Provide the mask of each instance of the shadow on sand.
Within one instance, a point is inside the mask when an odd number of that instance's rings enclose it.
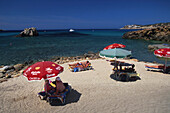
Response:
[[[65,104],[62,104],[60,100],[57,100],[52,103],[51,102],[51,106],[63,106],[67,104],[78,102],[81,96],[81,95],[82,94],[77,91],[73,89],[72,89],[70,93],[66,96],[66,99]]]
[[[111,73],[110,78],[116,80],[116,81],[129,82],[133,82],[138,80],[142,80],[141,79],[139,76],[135,76],[133,77],[127,78],[127,76],[121,76],[121,78],[117,78],[116,75],[117,74],[112,74]]]
[[[170,69],[162,70],[163,71],[159,70],[151,70],[147,69],[147,71],[156,72],[162,73],[165,74],[170,74]]]

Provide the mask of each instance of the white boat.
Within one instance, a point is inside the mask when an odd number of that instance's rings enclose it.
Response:
[[[74,29],[70,29],[69,32],[74,32]]]

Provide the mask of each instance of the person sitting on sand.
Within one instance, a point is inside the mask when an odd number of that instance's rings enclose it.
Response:
[[[118,65],[119,67],[121,62],[117,61],[115,61],[114,68],[113,69],[114,71],[118,71],[119,70],[118,67]],[[122,71],[122,66],[120,67],[121,69]]]
[[[63,92],[65,89],[65,87],[63,83],[60,78],[61,77],[56,77],[56,92],[55,93],[57,94]]]
[[[131,68],[125,68],[125,70],[123,71],[128,72],[135,72],[135,68],[134,70],[135,65],[133,63]]]
[[[63,83],[60,78],[61,77],[56,77],[56,80],[54,82],[50,82],[52,81],[47,79],[45,81],[44,89],[47,94],[51,95],[60,93],[64,91],[65,89],[65,87]]]
[[[131,72],[135,72],[135,68],[134,70],[135,65],[133,63],[131,68],[129,68],[130,73]]]
[[[45,79],[44,90],[46,93],[46,94],[51,95],[56,91],[56,88],[50,84],[52,83],[51,80]]]

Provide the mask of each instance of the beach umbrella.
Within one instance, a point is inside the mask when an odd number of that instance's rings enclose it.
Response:
[[[51,78],[56,76],[60,73],[63,72],[63,67],[53,62],[49,61],[41,61],[43,62],[38,62],[32,65],[23,71],[23,74],[29,81],[34,80],[41,80],[42,78],[45,79]]]
[[[170,58],[170,48],[161,48],[163,49],[159,49],[154,51],[154,55],[155,55],[161,58],[165,58],[165,64],[164,69],[166,70],[167,59]]]
[[[104,48],[103,50],[111,49],[118,48],[125,48],[126,46],[122,44],[119,44],[116,43],[112,44]]]
[[[124,49],[118,48],[114,48],[116,49],[109,49],[100,51],[99,55],[102,57],[107,58],[122,58],[126,57],[131,56],[131,51],[129,51]]]

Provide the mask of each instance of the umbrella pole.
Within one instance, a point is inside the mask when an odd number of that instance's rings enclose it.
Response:
[[[114,61],[114,71],[116,67],[116,58]]]
[[[118,71],[118,69],[119,63],[116,62],[118,62],[116,57],[115,56],[115,61],[114,70],[116,67],[116,71]]]
[[[167,63],[167,59],[166,57],[165,62],[164,70],[166,73],[166,67]]]

